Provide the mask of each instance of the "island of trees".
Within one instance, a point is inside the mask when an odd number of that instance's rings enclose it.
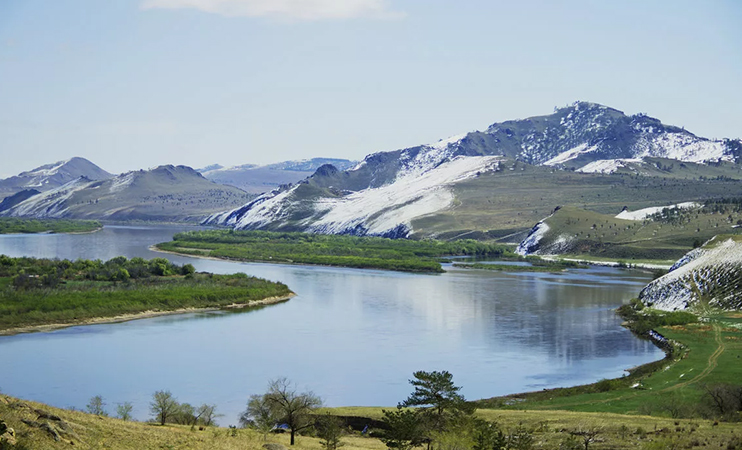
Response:
[[[448,256],[496,257],[515,256],[506,246],[472,240],[462,240],[452,241],[392,239],[373,237],[362,237],[342,235],[329,235],[288,232],[217,230],[183,232],[176,234],[170,242],[158,244],[154,247],[164,251],[197,256],[205,256],[233,260],[326,265],[359,268],[368,268],[415,272],[443,272],[439,259]]]
[[[92,318],[108,318],[125,314],[138,314],[147,311],[174,311],[189,308],[217,308],[255,304],[271,299],[285,299],[293,294],[285,284],[248,276],[242,273],[223,275],[196,272],[192,264],[176,265],[163,258],[150,259],[117,257],[108,261],[79,259],[75,261],[28,258],[15,258],[0,254],[0,330],[51,324],[83,323]]]
[[[0,234],[29,233],[76,233],[91,232],[100,229],[102,226],[100,222],[91,220],[42,219],[3,218],[0,218]]]

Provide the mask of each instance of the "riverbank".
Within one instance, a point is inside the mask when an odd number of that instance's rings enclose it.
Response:
[[[540,255],[542,259],[553,261],[565,261],[600,266],[644,269],[651,270],[668,270],[674,264],[675,260],[666,260],[668,261],[658,260],[655,261],[651,260],[619,260],[604,258],[599,258],[588,256],[583,257],[579,255]]]
[[[0,336],[8,336],[26,333],[41,332],[47,332],[77,326],[119,323],[142,319],[173,315],[208,312],[235,309],[243,309],[271,305],[285,302],[296,296],[295,292],[289,295],[278,297],[272,297],[261,300],[252,300],[245,303],[234,303],[220,307],[211,307],[199,308],[193,307],[162,311],[145,311],[138,313],[124,314],[113,316],[109,316],[97,317],[64,323],[57,323],[20,327],[5,329],[0,329]]]
[[[666,324],[653,326],[649,331],[642,323],[638,328],[629,322],[628,327],[640,337],[650,340],[667,354],[664,359],[628,369],[630,375],[618,378],[602,380],[592,384],[507,395],[478,401],[479,407],[527,410],[559,410],[654,415],[673,414],[677,417],[699,417],[711,413],[702,399],[710,386],[725,384],[738,385],[742,375],[739,359],[742,354],[742,315],[737,312],[717,311],[707,312],[700,321],[675,325]],[[671,315],[676,313],[653,312],[652,314],[666,314]],[[667,323],[672,323],[674,318],[670,317]]]

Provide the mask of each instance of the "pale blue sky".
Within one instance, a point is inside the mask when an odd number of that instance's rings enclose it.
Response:
[[[115,173],[169,163],[190,165],[264,163],[321,156],[359,159],[367,154],[430,142],[508,119],[551,113],[554,108],[580,99],[601,103],[632,113],[643,112],[707,137],[742,137],[742,0],[501,1],[483,0],[0,0],[0,177],[73,156],[82,156]]]

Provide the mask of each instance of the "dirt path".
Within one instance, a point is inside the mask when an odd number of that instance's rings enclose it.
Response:
[[[714,352],[709,356],[707,364],[703,371],[691,379],[662,389],[656,392],[671,392],[698,382],[710,375],[717,366],[719,358],[726,348],[726,345],[723,340],[721,334],[721,326],[717,324],[713,324],[714,335],[714,339],[718,346]],[[577,406],[588,404],[599,404],[625,400],[642,394],[637,392],[599,400],[594,400],[571,403],[564,403],[557,405],[544,407],[543,409],[560,409],[558,408]]]
[[[719,358],[726,348],[726,346],[722,339],[721,332],[721,326],[717,324],[713,325],[714,333],[714,339],[718,346],[716,350],[709,356],[708,362],[704,370],[693,378],[687,381],[673,385],[660,391],[661,392],[670,392],[697,382],[705,378],[717,367]]]

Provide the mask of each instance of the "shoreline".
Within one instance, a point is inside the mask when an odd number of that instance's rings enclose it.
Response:
[[[58,323],[38,325],[33,325],[4,329],[0,330],[0,336],[11,336],[20,334],[40,332],[47,332],[77,326],[119,323],[142,319],[171,315],[236,309],[240,309],[281,303],[289,300],[298,294],[292,293],[286,296],[272,297],[251,301],[247,303],[234,303],[221,307],[185,308],[163,311],[150,310],[137,313],[130,313],[113,316],[103,317],[98,317],[65,323]]]
[[[668,264],[638,263],[633,263],[629,261],[607,260],[593,260],[582,258],[578,258],[560,257],[560,255],[539,255],[543,260],[557,261],[561,260],[580,263],[585,263],[589,265],[609,267],[619,267],[622,263],[627,266],[624,268],[637,269],[646,269],[650,270],[659,269],[669,269],[672,265],[672,263]]]

